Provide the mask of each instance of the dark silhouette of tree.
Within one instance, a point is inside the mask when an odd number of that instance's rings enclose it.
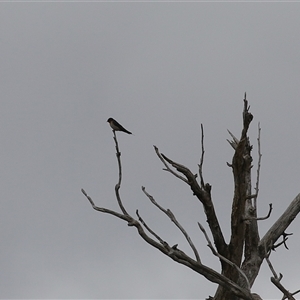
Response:
[[[228,166],[232,169],[234,182],[234,191],[231,215],[231,234],[229,242],[225,241],[215,210],[211,194],[211,185],[204,181],[202,169],[204,158],[204,133],[203,128],[201,124],[202,140],[202,153],[199,165],[199,174],[193,174],[187,167],[172,160],[160,152],[158,148],[154,146],[155,152],[165,167],[165,170],[184,182],[189,186],[193,194],[202,204],[210,231],[214,242],[211,242],[203,226],[198,222],[199,228],[203,234],[213,255],[219,258],[222,272],[220,273],[203,264],[198,250],[193,243],[187,232],[178,221],[170,209],[164,209],[142,186],[142,191],[157,208],[166,214],[182,233],[186,239],[194,254],[194,258],[189,256],[175,245],[171,246],[149,227],[136,209],[136,217],[131,216],[126,210],[122,202],[119,191],[121,186],[122,176],[121,154],[115,131],[113,131],[119,172],[119,178],[115,188],[116,197],[121,213],[112,210],[96,206],[93,201],[82,188],[82,191],[94,209],[100,212],[107,213],[126,221],[128,225],[136,227],[139,234],[145,241],[178,263],[182,264],[202,275],[208,280],[218,285],[215,295],[207,299],[220,300],[229,300],[244,299],[249,300],[262,299],[259,295],[251,292],[251,288],[259,272],[262,262],[266,260],[272,273],[271,281],[283,294],[283,299],[295,299],[293,296],[300,291],[291,293],[281,284],[282,274],[277,275],[270,261],[271,251],[282,245],[287,248],[286,242],[290,234],[285,232],[288,227],[300,211],[300,195],[299,193],[279,218],[270,228],[264,236],[260,238],[258,227],[258,221],[266,219],[270,216],[272,209],[272,204],[269,205],[269,214],[264,217],[257,217],[257,201],[259,189],[259,179],[261,159],[260,140],[260,125],[258,129],[258,163],[256,181],[253,194],[251,181],[252,159],[251,153],[252,149],[248,135],[248,130],[253,117],[249,110],[248,102],[245,93],[243,113],[243,126],[239,140],[229,131],[232,140],[227,140],[234,150],[232,162]],[[283,241],[278,242],[281,236]]]

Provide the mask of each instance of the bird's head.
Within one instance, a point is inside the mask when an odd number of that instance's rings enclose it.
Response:
[[[111,123],[110,122],[114,120],[110,117],[111,118],[108,118],[107,122]]]

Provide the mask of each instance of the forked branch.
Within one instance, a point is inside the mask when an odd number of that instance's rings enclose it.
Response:
[[[132,220],[128,214],[126,215],[116,212],[112,210],[96,206],[93,201],[91,197],[86,193],[84,189],[81,189],[81,191],[88,200],[94,209],[100,212],[107,213],[115,216],[128,222],[131,222]]]
[[[213,203],[211,197],[211,187],[208,183],[204,184],[204,188],[200,187],[196,179],[196,175],[193,174],[187,167],[172,160],[165,155],[159,152],[158,148],[155,146],[155,151],[160,159],[167,168],[168,171],[188,184],[193,192],[193,193],[200,201],[203,204],[208,223],[214,239],[214,242],[219,253],[225,256],[228,249],[224,239],[218,219],[215,212]],[[185,178],[180,175],[169,167],[168,164],[169,164],[179,172],[183,174]]]

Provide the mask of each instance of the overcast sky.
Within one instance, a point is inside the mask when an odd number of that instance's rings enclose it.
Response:
[[[219,262],[210,252],[197,225],[198,221],[206,226],[202,205],[192,196],[189,187],[162,169],[162,165],[152,148],[154,144],[166,155],[196,172],[200,156],[200,124],[204,123],[205,145],[204,179],[212,185],[212,195],[227,241],[229,237],[229,222],[233,185],[231,169],[225,163],[231,161],[233,152],[227,141],[227,128],[239,137],[242,123],[243,96],[246,91],[254,118],[249,132],[254,148],[255,167],[257,160],[257,123],[261,123],[262,164],[258,215],[267,215],[269,202],[274,208],[271,217],[259,224],[262,236],[300,191],[299,145],[300,73],[300,3],[89,3],[0,3],[0,61],[1,90],[0,113],[1,164],[1,232],[0,282],[1,298],[170,298],[203,299],[213,294],[217,287],[195,272],[174,262],[141,240],[136,230],[119,219],[94,211],[79,189],[84,188],[98,206],[118,210],[114,192],[118,171],[112,132],[106,121],[110,116],[115,118],[135,135],[118,134],[123,166],[123,179],[121,194],[125,207],[133,216],[137,208],[147,224],[171,245],[178,243],[180,249],[191,255],[191,250],[178,230],[161,212],[154,208],[141,191],[141,185],[163,206],[172,210],[198,247],[203,263],[219,271]],[[295,233],[288,240],[289,251],[281,247],[270,257],[276,270],[284,275],[282,282],[291,292],[299,288],[300,221],[298,217],[287,231]],[[267,299],[282,297],[270,281],[271,273],[264,263],[252,290]]]

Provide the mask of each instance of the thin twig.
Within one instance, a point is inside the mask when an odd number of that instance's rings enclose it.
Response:
[[[86,193],[84,189],[81,189],[81,191],[88,200],[94,209],[101,212],[106,213],[113,215],[130,223],[133,221],[133,217],[132,219],[129,215],[124,215],[122,214],[109,209],[104,208],[96,206],[93,201],[91,197]]]
[[[300,293],[300,289],[296,291],[290,294],[293,296],[299,293]],[[284,300],[286,298],[285,296]]]
[[[231,145],[234,150],[236,150],[237,147],[239,143],[239,141],[227,128],[227,130],[229,134],[232,138],[232,141],[231,141],[227,139],[228,143]]]
[[[203,171],[204,153],[205,153],[204,146],[204,132],[203,125],[201,122],[201,151],[202,149],[201,154],[200,164],[197,166],[199,166],[199,170],[200,182],[202,188],[204,188],[204,184]]]
[[[250,108],[250,104],[248,107],[248,100],[246,98],[246,94],[245,92],[244,98],[244,102],[243,119],[243,128],[241,138],[241,140],[245,138],[246,138],[247,133],[250,124],[253,119],[253,115],[249,112]]]
[[[187,183],[189,182],[183,177],[178,174],[171,169],[166,162],[165,159],[161,153],[160,153],[158,148],[154,145],[154,148],[157,155],[164,165],[165,165],[166,169],[162,169],[169,172],[175,176],[176,177]]]
[[[252,220],[258,220],[256,221],[264,220],[268,219],[270,217],[273,207],[272,208],[272,203],[270,203],[269,206],[269,211],[267,215],[268,216],[262,217],[245,217],[244,216],[243,221]]]
[[[254,205],[255,211],[257,208],[257,200],[259,189],[260,170],[261,166],[261,156],[262,158],[261,149],[261,130],[260,123],[258,123],[258,136],[257,140],[258,144],[258,158],[257,173],[257,177],[255,189],[255,194],[256,196],[254,198]]]
[[[138,219],[148,231],[151,234],[163,245],[165,246],[169,246],[167,242],[166,242],[162,239],[147,225],[140,215],[138,211],[139,210],[136,210],[136,214],[138,217]]]
[[[271,263],[269,259],[269,257],[271,253],[271,251],[269,251],[269,254],[268,252],[265,258],[268,265],[273,275],[276,279],[278,279],[281,280],[282,276],[280,273],[281,277],[280,279],[279,278],[277,274],[276,275],[275,269],[274,269],[272,264]]]
[[[115,131],[113,130],[115,144],[116,150],[116,155],[118,163],[119,175],[118,183],[115,186],[115,192],[118,203],[120,208],[124,215],[129,215],[123,205],[119,192],[120,186],[121,188],[122,174],[121,156],[121,152],[119,151],[119,147]]]
[[[271,214],[273,207],[272,208],[272,203],[270,203],[269,206],[269,211],[267,215],[267,216],[263,217],[259,217],[255,219],[257,220],[265,220],[269,218]]]
[[[287,245],[286,242],[288,240],[288,236],[293,235],[293,233],[288,234],[288,233],[283,232],[282,234],[283,240],[277,244],[273,244],[272,249],[273,250],[274,250],[283,244],[284,244],[285,247],[288,251],[289,249]]]
[[[201,262],[199,254],[191,239],[185,230],[182,226],[177,220],[175,216],[170,209],[165,209],[157,203],[153,197],[145,190],[145,187],[142,187],[142,189],[145,194],[153,204],[166,214],[170,219],[179,229],[185,237],[187,241],[192,249],[195,255],[197,262]]]

